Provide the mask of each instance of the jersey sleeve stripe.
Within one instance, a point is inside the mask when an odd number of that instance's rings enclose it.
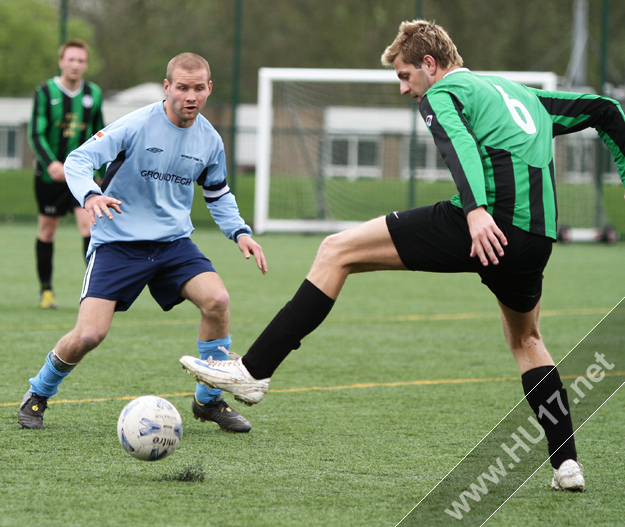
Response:
[[[554,136],[576,132],[591,127],[595,128],[615,159],[621,177],[625,184],[625,135],[622,124],[625,117],[621,108],[616,101],[587,94],[566,94],[558,93],[558,97],[549,96],[550,92],[539,92],[538,96],[540,101],[552,117],[553,122]]]
[[[422,99],[419,109],[426,123],[430,122],[429,127],[435,142],[435,143],[451,173],[459,192],[463,210],[465,215],[478,207],[476,199],[468,177],[451,139],[446,131],[437,118],[434,110],[426,96]],[[457,100],[452,97],[455,106],[464,127],[471,133],[456,104]]]
[[[204,198],[206,203],[211,203],[217,200],[226,194],[230,192],[230,190],[226,180],[224,180],[219,183],[212,185],[203,187],[203,192]]]

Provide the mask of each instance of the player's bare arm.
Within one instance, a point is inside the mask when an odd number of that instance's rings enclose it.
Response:
[[[507,246],[507,240],[504,234],[499,228],[492,217],[484,207],[478,207],[467,214],[467,219],[472,241],[470,256],[479,258],[483,266],[489,266],[489,261],[496,265],[499,263],[498,256],[502,257],[504,254],[503,246]]]
[[[84,208],[88,212],[92,224],[96,226],[97,220],[96,218],[102,218],[104,214],[109,220],[113,220],[113,216],[111,208],[119,214],[122,213],[120,206],[122,202],[120,200],[104,195],[95,194],[91,196],[85,201]]]
[[[261,246],[257,243],[249,236],[239,236],[237,242],[240,249],[246,259],[249,259],[252,254],[256,261],[257,266],[261,270],[263,274],[267,274],[267,263]]]
[[[65,182],[65,174],[63,164],[59,161],[54,161],[48,165],[47,169],[48,173],[53,180],[57,182]]]

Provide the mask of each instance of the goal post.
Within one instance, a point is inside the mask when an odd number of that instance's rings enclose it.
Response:
[[[336,232],[357,225],[359,221],[335,220],[328,218],[307,218],[283,219],[270,217],[270,195],[272,156],[272,131],[274,119],[274,84],[278,82],[324,83],[358,83],[363,82],[387,84],[396,80],[395,73],[388,70],[365,70],[286,68],[262,68],[259,71],[258,94],[257,157],[256,167],[254,229],[259,233],[275,231],[284,232]]]
[[[270,232],[327,233],[340,231],[377,216],[450,198],[457,190],[412,99],[399,95],[399,83],[394,70],[279,68],[261,68],[259,72],[257,119],[254,229],[258,233]],[[531,86],[551,91],[557,89],[557,75],[551,72],[499,72],[479,71],[475,73],[496,75]],[[556,174],[566,180],[570,162],[566,157],[577,149],[564,146],[556,150]],[[568,208],[566,193],[558,188],[560,209],[576,215],[582,186],[577,186]],[[591,167],[581,179],[590,183],[582,193],[590,207],[599,206]],[[595,228],[594,218],[599,216],[593,208],[592,220],[580,219],[578,227]],[[407,202],[416,184],[416,203]],[[566,221],[575,224],[574,218]]]

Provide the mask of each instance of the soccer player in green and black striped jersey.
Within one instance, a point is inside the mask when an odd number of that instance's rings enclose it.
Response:
[[[441,27],[423,20],[402,23],[397,38],[383,53],[382,64],[394,67],[399,78],[401,94],[414,97],[459,191],[451,200],[402,212],[395,212],[326,238],[304,283],[242,358],[226,361],[191,361],[183,357],[182,366],[204,384],[229,391],[238,399],[253,405],[265,395],[271,375],[291,351],[300,347],[300,341],[325,320],[350,273],[385,270],[477,273],[497,298],[501,311],[504,334],[520,372],[525,395],[547,437],[550,461],[554,470],[552,487],[564,490],[584,490],[585,482],[574,442],[572,421],[566,391],[538,328],[543,273],[556,238],[557,207],[553,155],[553,136],[594,127],[615,159],[620,176],[625,181],[625,116],[617,101],[601,96],[535,90],[496,76],[480,76],[463,67],[463,61],[451,39]]]
[[[53,249],[55,234],[61,218],[69,211],[74,212],[79,231],[83,237],[85,253],[89,244],[90,230],[89,216],[74,198],[65,182],[63,163],[70,152],[75,149],[103,127],[102,106],[102,93],[99,87],[93,83],[84,81],[83,76],[87,68],[89,48],[82,40],[70,40],[59,48],[59,61],[60,75],[46,81],[36,88],[32,115],[28,131],[28,138],[36,158],[35,189],[39,210],[36,248],[37,270],[41,288],[40,307],[45,309],[56,308],[52,287]]]

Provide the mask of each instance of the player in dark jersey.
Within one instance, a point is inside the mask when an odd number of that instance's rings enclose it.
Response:
[[[501,310],[504,335],[518,365],[526,397],[545,431],[554,475],[551,486],[564,490],[585,490],[585,480],[577,456],[567,395],[553,361],[542,340],[538,324],[543,275],[556,235],[557,214],[553,154],[553,136],[594,126],[614,156],[620,175],[625,180],[625,115],[616,101],[600,96],[535,90],[496,76],[479,76],[462,67],[464,63],[451,39],[441,27],[423,20],[402,23],[398,36],[381,57],[384,65],[394,66],[400,81],[400,93],[417,99],[423,117],[456,183],[458,194],[449,201],[402,212],[396,212],[326,238],[304,283],[243,357],[224,362],[202,361],[187,356],[181,359],[182,366],[200,382],[232,392],[238,400],[254,405],[266,393],[271,375],[291,351],[300,347],[300,341],[324,321],[350,274],[382,270],[408,270],[477,273],[496,296]]]
[[[61,218],[70,210],[74,213],[79,231],[83,238],[85,253],[89,244],[90,230],[90,220],[88,214],[73,197],[65,181],[63,164],[68,154],[83,143],[103,127],[102,106],[102,92],[96,84],[82,80],[87,67],[89,49],[86,43],[80,40],[70,40],[59,48],[59,61],[60,75],[49,80],[38,86],[35,92],[32,117],[28,129],[28,138],[36,158],[35,191],[39,210],[36,249],[37,270],[41,288],[40,307],[44,309],[56,308],[52,287],[53,251],[55,234]]]

